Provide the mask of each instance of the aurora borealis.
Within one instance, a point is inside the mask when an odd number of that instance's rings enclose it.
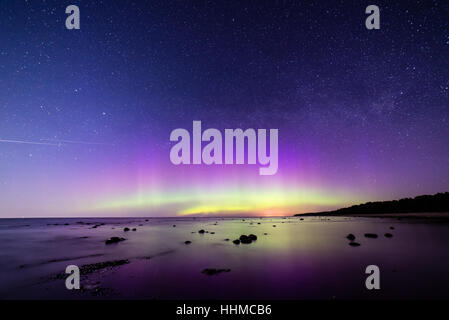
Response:
[[[0,217],[87,216],[181,216],[199,214],[228,215],[282,215],[331,209],[366,201],[385,200],[449,191],[449,4],[445,1],[376,1],[381,10],[381,30],[366,30],[364,23],[367,1],[261,1],[236,3],[227,1],[181,2],[159,1],[27,1],[11,0],[0,3]],[[197,119],[207,128],[279,129],[279,163],[276,175],[260,176],[256,165],[201,165],[175,166],[170,161],[170,132],[177,128],[190,128]],[[81,30],[65,30],[65,6],[78,4],[81,14]]]

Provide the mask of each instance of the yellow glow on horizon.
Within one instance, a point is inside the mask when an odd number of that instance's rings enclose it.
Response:
[[[336,207],[347,204],[347,197],[341,194],[314,190],[310,188],[294,188],[286,189],[279,187],[263,187],[259,188],[222,188],[214,190],[208,190],[191,188],[187,191],[150,191],[109,199],[104,199],[87,209],[94,212],[105,211],[117,211],[148,210],[149,212],[163,208],[173,208],[173,214],[183,216],[192,215],[225,214],[274,215],[284,215],[296,213],[306,210],[317,208]]]

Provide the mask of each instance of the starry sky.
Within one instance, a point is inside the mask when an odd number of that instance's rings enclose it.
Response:
[[[187,1],[1,0],[0,5],[0,217],[107,216],[282,215],[331,209],[367,201],[395,199],[449,190],[449,2],[443,1]],[[274,176],[259,176],[258,165],[174,166],[169,159],[171,131],[177,128],[192,130],[192,120],[201,120],[203,128],[250,128],[279,129],[279,170]],[[81,30],[67,30],[65,8],[72,4],[78,5],[81,13]],[[371,4],[379,5],[381,12],[380,30],[367,30],[365,8]]]

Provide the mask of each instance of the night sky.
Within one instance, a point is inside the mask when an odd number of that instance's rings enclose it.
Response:
[[[0,5],[0,217],[73,216],[169,216],[196,214],[237,215],[280,215],[336,208],[371,200],[385,200],[449,191],[449,1],[143,1],[1,0]],[[279,170],[274,176],[259,176],[258,165],[173,165],[170,161],[170,132],[178,127],[192,131],[192,120],[202,120],[203,129],[248,128],[279,128]],[[67,30],[65,8],[72,4],[78,5],[81,12],[81,30]],[[380,30],[367,30],[365,8],[371,4],[379,5],[381,11]]]

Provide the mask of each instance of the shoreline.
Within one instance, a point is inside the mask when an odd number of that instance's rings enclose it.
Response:
[[[364,213],[356,214],[358,213],[344,214],[327,214],[323,213],[323,214],[318,213],[314,214],[312,213],[302,214],[298,214],[293,217],[357,217],[364,218],[362,217],[371,218],[383,218],[406,219],[430,219],[445,220],[449,220],[449,212],[428,212],[426,213]]]

